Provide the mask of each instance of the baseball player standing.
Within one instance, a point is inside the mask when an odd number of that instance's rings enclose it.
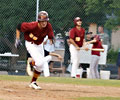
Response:
[[[84,37],[85,33],[85,29],[81,27],[82,23],[82,21],[80,17],[76,17],[74,20],[74,23],[75,27],[70,30],[70,37],[69,35],[70,39],[69,41],[70,43],[70,51],[72,63],[71,76],[73,78],[77,77],[76,76],[76,72],[79,66],[79,59],[80,59],[79,55],[80,47],[82,47],[84,42],[85,42]]]
[[[37,80],[40,74],[44,67],[44,66],[48,65],[48,60],[49,62],[52,58],[51,55],[49,55],[45,57],[44,56],[43,41],[46,36],[48,36],[49,40],[51,40],[51,42],[54,35],[53,30],[51,24],[47,21],[49,21],[48,14],[46,11],[40,11],[38,14],[38,22],[28,22],[30,23],[24,22],[22,23],[17,26],[16,31],[16,40],[15,44],[16,48],[19,46],[20,42],[20,32],[23,32],[24,34],[25,44],[27,51],[28,51],[35,62],[35,68],[33,76],[30,84],[29,87],[36,89],[41,89],[41,87],[40,87],[36,84],[36,80]]]

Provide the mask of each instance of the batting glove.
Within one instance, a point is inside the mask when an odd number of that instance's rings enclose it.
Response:
[[[22,44],[20,40],[21,39],[16,39],[15,42],[15,47],[17,48],[21,46]]]

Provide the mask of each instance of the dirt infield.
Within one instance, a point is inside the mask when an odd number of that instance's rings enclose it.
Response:
[[[120,88],[115,87],[111,87],[95,86],[91,86],[75,85],[62,84],[48,83],[38,83],[42,88],[42,90],[35,90],[28,87],[29,82],[22,82],[14,81],[16,82],[8,81],[0,81],[0,100],[73,100],[73,98],[80,97],[119,97],[120,95]]]

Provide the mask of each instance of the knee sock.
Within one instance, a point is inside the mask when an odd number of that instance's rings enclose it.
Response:
[[[34,72],[31,83],[34,81],[36,81],[41,73],[42,72],[39,72],[35,70],[34,71]]]

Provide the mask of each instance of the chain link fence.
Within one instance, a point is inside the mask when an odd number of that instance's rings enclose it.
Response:
[[[90,25],[94,25],[96,26],[92,28],[93,32],[98,33],[97,28],[100,25],[104,26],[109,24],[106,22],[111,18],[114,11],[114,9],[110,8],[110,6],[113,2],[115,0],[50,0],[40,0],[39,3],[39,11],[44,10],[48,12],[50,20],[51,25],[52,24],[54,32],[55,35],[58,40],[55,47],[59,48],[59,45],[63,50],[65,46],[64,41],[66,32],[68,32],[70,28],[74,27],[73,19],[78,16],[80,16],[81,17],[83,21],[83,25],[82,25],[85,29],[87,33],[87,31],[91,31],[90,29]],[[16,49],[14,45],[15,41],[15,33],[17,24],[22,22],[26,22],[35,21],[36,19],[36,6],[37,0],[0,0],[0,45],[0,52],[1,54],[6,53],[19,54],[19,57],[0,57],[0,71],[7,71],[11,74],[15,72],[15,70],[18,70],[25,73],[26,65],[26,49],[24,43],[24,38],[22,32],[21,35],[21,40],[23,44],[20,48]],[[115,64],[116,62],[118,52],[116,48],[116,51],[112,50],[110,50],[110,54],[108,51],[107,64]],[[108,30],[107,27],[105,30],[108,34],[111,40],[111,38],[112,30]],[[111,45],[111,41],[110,42]]]

